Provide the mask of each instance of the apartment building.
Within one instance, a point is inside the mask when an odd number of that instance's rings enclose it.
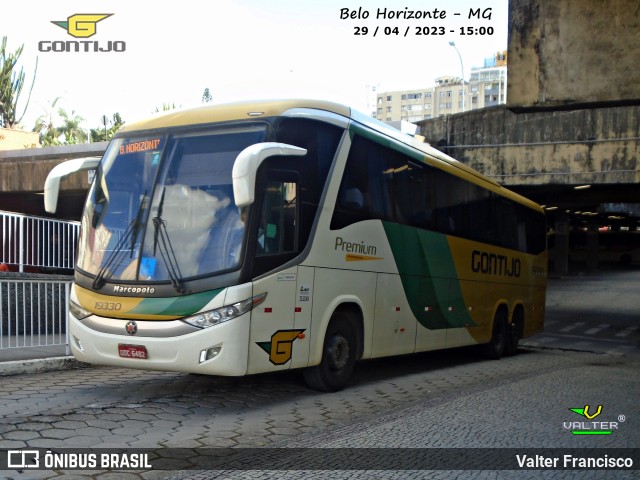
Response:
[[[493,57],[485,59],[483,67],[473,67],[468,81],[455,76],[444,76],[436,78],[435,85],[419,89],[377,93],[375,107],[370,113],[377,119],[387,122],[393,122],[402,121],[415,122],[440,116],[506,103],[507,69],[506,52],[499,52]]]

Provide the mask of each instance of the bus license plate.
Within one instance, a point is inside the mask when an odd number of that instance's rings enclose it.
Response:
[[[124,358],[141,359],[147,359],[148,357],[147,350],[145,346],[139,345],[130,345],[118,344],[118,350],[119,356]]]

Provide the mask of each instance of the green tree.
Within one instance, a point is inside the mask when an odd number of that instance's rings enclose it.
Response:
[[[58,128],[61,135],[64,135],[64,144],[73,144],[86,143],[88,137],[87,132],[79,126],[85,119],[76,114],[76,112],[72,110],[70,114],[64,109],[60,108],[58,112],[63,122],[62,126]]]
[[[56,97],[50,104],[49,109],[44,114],[37,118],[33,131],[38,132],[40,137],[40,142],[42,146],[60,145],[61,143],[59,139],[61,133],[55,125],[54,122],[55,111],[56,106],[60,99],[60,97]]]
[[[117,112],[112,115],[112,120],[109,122],[111,126],[107,128],[105,133],[105,126],[99,127],[90,131],[91,137],[91,141],[94,142],[106,141],[112,138],[115,133],[124,125],[125,121],[122,119],[120,114]]]
[[[0,45],[0,127],[12,128],[20,122],[27,108],[35,80],[37,69],[37,58],[34,73],[34,77],[26,104],[22,114],[18,116],[17,111],[17,105],[24,85],[25,75],[23,68],[16,72],[16,65],[22,53],[24,45],[20,46],[14,53],[7,52],[7,37],[4,36]]]
[[[213,98],[208,87],[206,88],[205,89],[202,98],[202,103],[209,103],[213,101]]]
[[[171,102],[173,103],[163,103],[162,108],[156,107],[154,112],[151,113],[157,113],[164,112],[172,110],[179,108],[180,107],[176,106],[175,102]]]
[[[47,111],[37,119],[33,131],[40,133],[40,141],[43,146],[86,143],[88,137],[87,131],[80,126],[84,119],[73,110],[69,113],[66,109],[58,106],[61,97],[57,97],[51,102]]]

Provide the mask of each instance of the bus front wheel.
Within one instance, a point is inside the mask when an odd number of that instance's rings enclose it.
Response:
[[[339,391],[345,387],[354,369],[356,358],[356,334],[350,316],[342,312],[336,312],[332,317],[325,336],[321,361],[318,366],[308,368],[303,371],[305,381],[310,388],[320,391],[329,392]]]

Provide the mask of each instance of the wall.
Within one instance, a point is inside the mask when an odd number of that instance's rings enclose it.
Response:
[[[640,141],[640,106],[632,106],[568,111],[515,113],[504,107],[496,107],[422,121],[419,125],[419,134],[425,137],[425,141],[441,148],[455,158],[507,185],[541,185],[553,183],[576,185],[588,183],[640,183],[639,147]]]
[[[6,151],[0,151],[0,192],[42,192],[47,175],[54,166],[66,160],[77,158],[93,156],[102,156],[107,146],[107,142],[98,142],[98,143],[70,145]],[[87,178],[87,172],[80,172],[69,176],[61,181],[61,190],[86,190],[89,185]]]
[[[509,0],[509,15],[508,65],[509,71],[508,104],[511,109],[553,108],[572,107],[591,103],[604,104],[640,104],[640,69],[638,65],[638,53],[640,49],[640,2],[636,0]]]
[[[37,132],[31,132],[20,130],[0,128],[0,150],[8,150],[28,148],[36,148],[40,146],[39,135]]]

